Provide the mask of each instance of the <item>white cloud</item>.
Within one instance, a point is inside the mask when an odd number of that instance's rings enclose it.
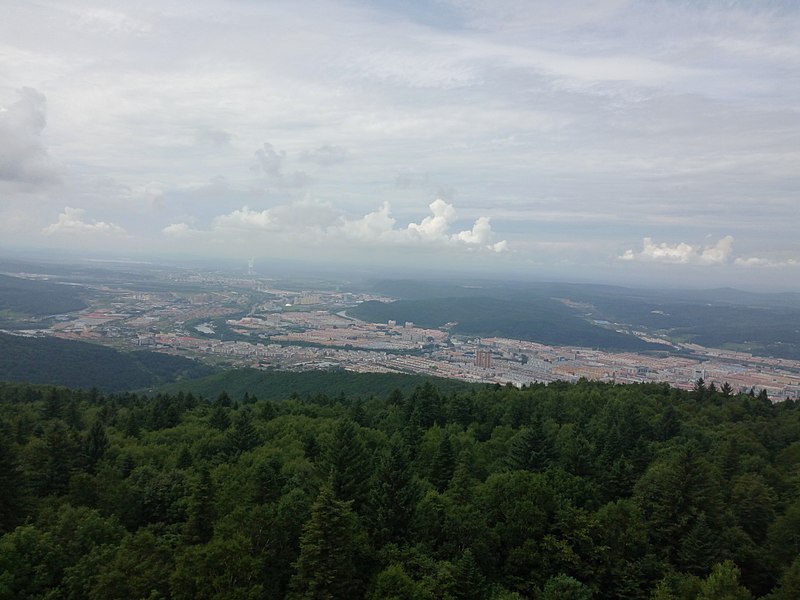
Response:
[[[258,229],[267,230],[273,228],[274,224],[269,210],[257,211],[251,210],[246,206],[226,215],[217,216],[214,220],[214,229]]]
[[[718,265],[728,263],[733,251],[734,238],[729,235],[724,237],[712,245],[703,247],[695,246],[682,242],[672,245],[665,243],[656,244],[650,237],[643,238],[643,247],[640,253],[628,248],[618,259],[628,261],[637,261],[679,264]]]
[[[42,140],[42,133],[46,124],[46,97],[33,88],[27,87],[18,91],[19,99],[8,107],[4,109],[0,106],[0,180],[33,184],[51,183],[60,179],[60,169],[50,156]]]
[[[180,223],[174,223],[167,226],[162,229],[162,234],[175,237],[182,237],[194,233],[198,232],[188,224],[183,222]]]
[[[739,258],[735,259],[734,263],[736,266],[747,267],[757,267],[778,268],[793,267],[800,266],[800,261],[795,259],[777,260],[755,257]]]
[[[449,228],[450,223],[455,219],[455,208],[441,199],[436,199],[428,206],[432,214],[426,217],[419,223],[410,223],[407,227],[408,232],[414,232],[424,239],[431,239],[435,240],[443,238]]]
[[[328,203],[313,201],[307,199],[262,210],[254,210],[246,206],[213,219],[210,232],[223,235],[234,232],[257,235],[261,232],[270,232],[272,240],[296,241],[300,236],[307,243],[329,243],[341,245],[442,247],[489,250],[498,253],[508,251],[508,242],[504,240],[494,242],[494,234],[488,217],[479,217],[470,229],[455,233],[450,233],[450,228],[456,217],[456,209],[439,198],[429,205],[430,214],[418,222],[413,222],[404,227],[398,227],[396,218],[392,216],[390,202],[385,202],[376,210],[356,218],[345,215]],[[186,233],[190,228],[184,223],[175,223],[163,229],[163,234],[174,235]]]
[[[104,234],[125,234],[124,229],[114,224],[96,220],[86,221],[83,218],[85,211],[81,209],[69,207],[65,207],[63,212],[59,215],[56,222],[49,225],[42,230],[44,234],[49,235],[58,233],[75,234],[97,233]]]
[[[485,244],[491,239],[492,231],[489,217],[479,217],[475,222],[471,230],[465,230],[455,235],[456,239],[469,244]]]
[[[341,233],[346,237],[367,242],[373,242],[393,237],[396,233],[395,226],[396,220],[391,215],[391,209],[388,202],[384,202],[380,209],[367,214],[358,219],[350,219],[342,218],[341,224],[338,228]]]

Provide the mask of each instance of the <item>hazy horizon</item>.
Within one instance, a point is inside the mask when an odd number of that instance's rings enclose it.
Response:
[[[185,3],[80,1],[15,3],[0,26],[0,255],[38,254],[143,259],[221,259],[264,266],[284,262],[371,272],[428,273],[687,288],[728,286],[747,290],[800,291],[800,145],[800,6],[793,2],[639,1],[621,0],[547,2],[448,0],[425,2],[271,2],[203,0]]]

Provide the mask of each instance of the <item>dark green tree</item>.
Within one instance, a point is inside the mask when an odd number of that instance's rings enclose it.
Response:
[[[260,437],[252,421],[252,413],[248,407],[239,411],[234,420],[233,427],[228,433],[226,439],[226,448],[228,455],[234,458],[239,456],[243,453],[253,449],[259,445],[260,441]]]
[[[310,519],[304,527],[300,542],[300,554],[294,565],[295,572],[290,584],[289,598],[293,600],[347,600],[359,597],[363,584],[358,561],[359,549],[362,543],[357,517],[351,508],[351,501],[339,501],[330,482],[324,485],[312,507]]]
[[[471,549],[467,548],[454,564],[453,576],[454,584],[450,594],[457,600],[482,600],[487,598],[487,588],[485,578],[479,567]]]
[[[22,521],[24,516],[25,496],[25,478],[17,457],[16,453],[6,437],[0,434],[0,536],[13,529],[15,525]]]
[[[228,413],[228,409],[223,406],[224,405],[216,404],[209,415],[209,425],[213,428],[222,431],[227,430],[231,423]]]
[[[390,541],[400,542],[408,532],[409,524],[420,495],[419,489],[412,475],[408,450],[400,437],[396,435],[391,441],[388,453],[381,459],[373,479],[370,490],[368,517],[371,525],[370,529],[375,546],[379,548]]]
[[[204,466],[199,473],[199,479],[189,500],[188,513],[188,519],[186,525],[186,535],[190,543],[207,543],[213,535],[216,516],[215,503],[215,491],[209,470]]]
[[[325,452],[325,461],[333,491],[337,498],[341,500],[353,500],[353,507],[357,510],[364,506],[367,499],[367,486],[371,471],[370,461],[357,427],[350,419],[342,419],[338,423],[333,433],[332,439]]]
[[[86,437],[84,448],[87,466],[89,472],[94,472],[98,462],[103,458],[110,444],[105,428],[102,422],[98,419],[93,424]]]
[[[455,452],[448,432],[444,432],[433,459],[431,467],[431,472],[430,481],[435,486],[438,491],[443,492],[447,487],[453,475],[456,464]]]

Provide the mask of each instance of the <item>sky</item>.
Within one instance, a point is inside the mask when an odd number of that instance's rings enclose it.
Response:
[[[764,0],[444,0],[418,1],[110,0],[4,1],[0,29],[0,252],[23,249],[113,257],[211,257],[271,264],[291,260],[392,269],[436,268],[447,272],[505,274],[533,278],[691,286],[731,286],[800,291],[800,2]]]

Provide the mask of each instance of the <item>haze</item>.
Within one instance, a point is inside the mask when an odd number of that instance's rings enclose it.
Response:
[[[0,27],[0,253],[28,250],[113,257],[206,257],[270,263],[292,260],[385,269],[429,269],[661,285],[729,285],[783,289],[800,289],[800,113],[800,5],[792,1],[542,1],[324,2],[199,1],[175,3],[139,1],[7,2]]]

